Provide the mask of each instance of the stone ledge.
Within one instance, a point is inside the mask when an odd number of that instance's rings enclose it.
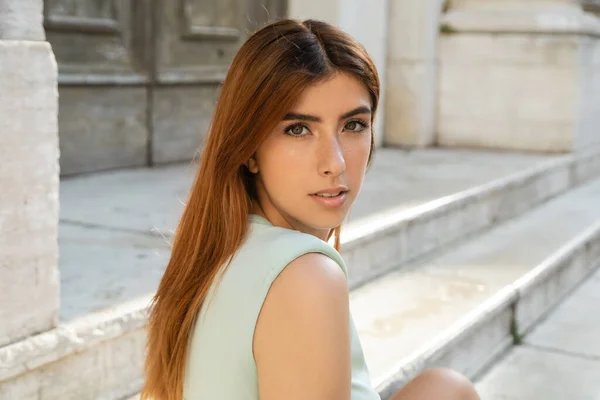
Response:
[[[46,332],[0,348],[0,382],[14,378],[21,374],[31,371],[70,355],[82,352],[107,341],[115,339],[144,327],[146,323],[147,309],[150,297],[143,297],[138,299],[122,304],[105,311],[92,314],[65,324],[60,325],[56,328]]]
[[[513,34],[517,33],[528,34],[583,35],[600,37],[600,20],[592,15],[579,11],[574,10],[569,12],[536,11],[532,12],[510,11],[466,10],[453,10],[443,15],[441,19],[441,31],[446,34],[465,33],[500,33]]]
[[[0,397],[4,399],[35,400],[92,399],[115,400],[121,400],[140,391],[143,383],[143,370],[145,339],[145,329],[141,328],[110,340],[105,341],[82,351],[73,353],[54,362],[46,364],[9,380],[0,383]]]
[[[530,332],[536,324],[541,319],[584,279],[600,267],[600,221],[565,245],[544,262],[517,281],[515,285],[518,289],[519,299],[517,303],[515,319],[521,335]]]

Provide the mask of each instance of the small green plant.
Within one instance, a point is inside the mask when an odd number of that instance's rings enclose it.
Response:
[[[458,32],[457,30],[448,24],[446,23],[440,25],[440,32],[444,34],[453,34]]]
[[[511,322],[511,334],[513,338],[513,341],[514,345],[521,345],[523,342],[523,336],[519,333],[519,329],[517,319],[513,317],[512,321]]]

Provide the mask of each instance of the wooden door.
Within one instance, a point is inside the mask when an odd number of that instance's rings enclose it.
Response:
[[[59,67],[59,129],[61,156],[61,172],[63,176],[101,170],[183,161],[193,158],[202,141],[209,123],[220,84],[235,53],[248,34],[264,24],[270,18],[286,15],[286,0],[45,0],[45,27],[48,40],[52,45]]]

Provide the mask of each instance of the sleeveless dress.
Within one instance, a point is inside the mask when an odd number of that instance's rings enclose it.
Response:
[[[285,267],[293,260],[304,254],[313,252],[322,253],[337,262],[347,276],[347,269],[339,253],[327,243],[311,235],[274,226],[265,218],[252,214],[250,218],[249,231],[245,241],[233,257],[229,267],[214,282],[200,311],[189,342],[184,382],[184,400],[259,400],[257,370],[252,351],[253,336],[258,316],[271,284]],[[353,320],[350,315],[351,360],[352,366],[351,400],[380,400],[378,393],[372,388],[362,349]]]

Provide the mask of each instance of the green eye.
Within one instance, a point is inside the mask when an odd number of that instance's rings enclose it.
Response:
[[[360,132],[369,126],[366,123],[359,120],[352,120],[347,123],[345,127],[346,130],[356,132]]]
[[[308,128],[305,126],[301,124],[297,124],[289,126],[285,129],[284,133],[288,135],[298,137],[305,136],[308,132]]]
[[[291,128],[290,132],[295,135],[299,135],[303,133],[304,129],[304,127],[300,126],[295,126]]]

